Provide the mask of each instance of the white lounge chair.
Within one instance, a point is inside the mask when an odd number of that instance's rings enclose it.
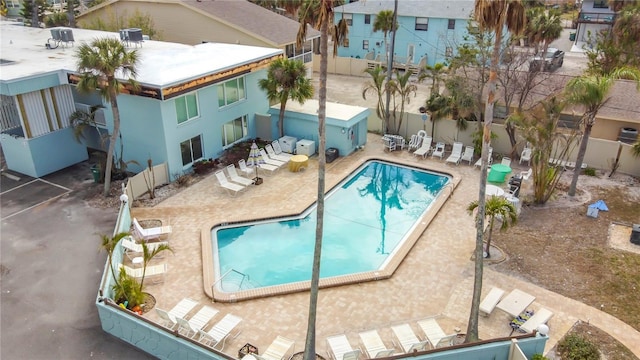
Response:
[[[125,237],[121,240],[121,244],[125,251],[125,254],[131,259],[136,257],[143,256],[143,245],[136,242],[132,237],[128,236],[129,237]],[[156,248],[162,245],[167,245],[170,243],[166,241],[159,241],[155,242],[146,242],[145,244],[149,252],[155,251]],[[164,252],[160,252],[153,258],[162,258]]]
[[[384,135],[382,139],[384,144],[384,150],[392,151],[396,150],[396,140],[388,135]]]
[[[274,140],[271,145],[272,145],[273,149],[277,155],[281,155],[290,157],[294,155],[283,151],[279,143],[279,140]]]
[[[457,334],[446,335],[440,326],[437,322],[435,318],[429,318],[422,320],[418,321],[418,324],[422,330],[425,334],[430,343],[432,344],[433,348],[444,347],[453,345],[453,342]]]
[[[416,156],[421,156],[425,159],[431,149],[432,139],[431,137],[425,137],[422,141],[421,146],[415,151],[412,153]]]
[[[469,165],[471,165],[472,160],[473,162],[474,152],[474,147],[472,146],[466,146],[466,147],[461,157],[461,161],[468,161]]]
[[[183,318],[193,309],[198,305],[198,302],[192,299],[188,298],[184,298],[170,310],[168,311],[163,310],[157,307],[155,308],[158,315],[164,322],[162,325],[171,329],[172,329],[176,326],[177,322],[176,318]]]
[[[260,149],[260,153],[265,163],[265,164],[275,166],[278,168],[279,168],[286,164],[286,162],[273,159],[268,156],[264,149]]]
[[[534,313],[534,315],[529,318],[525,323],[520,326],[519,330],[525,332],[532,332],[538,328],[541,324],[546,324],[553,315],[553,313],[545,308],[541,308],[541,309]]]
[[[530,162],[532,153],[532,149],[527,147],[525,147],[522,152],[520,156],[519,164],[521,164],[525,160],[530,167]]]
[[[438,142],[435,147],[431,155],[431,157],[438,157],[441,159],[443,158],[445,150],[445,144],[442,142]]]
[[[246,176],[250,178],[254,178],[255,176],[255,169],[247,167],[246,163],[244,159],[240,159],[238,162],[239,171],[240,171]]]
[[[270,158],[275,160],[280,161],[287,163],[290,159],[292,155],[287,156],[281,155],[276,154],[274,149],[273,148],[270,144],[266,144],[268,145],[265,145],[265,150]]]
[[[461,160],[464,144],[460,142],[454,142],[452,152],[451,154],[446,160],[447,163],[455,163],[457,166]]]
[[[188,321],[184,318],[178,317],[176,319],[178,326],[178,332],[188,337],[192,337],[192,338],[196,335],[198,330],[203,329],[208,324],[210,320],[214,318],[219,311],[216,309],[205,305],[192,317]]]
[[[520,174],[520,178],[521,176],[522,180],[529,180],[532,174],[532,168],[529,168],[526,172],[524,171],[523,170]]]
[[[492,155],[493,150],[490,146],[488,156],[488,165],[491,165],[493,160]],[[479,158],[474,165],[474,167],[479,167],[481,166],[482,158]]]
[[[237,172],[234,164],[231,164],[227,166],[227,172],[231,181],[238,184],[246,186],[254,184],[253,180],[249,179],[239,176]]]
[[[489,316],[495,308],[498,303],[504,294],[504,290],[496,287],[493,287],[490,291],[485,297],[480,304],[479,307],[480,312],[482,315]]]
[[[429,344],[429,340],[421,341],[419,340],[411,328],[408,324],[401,324],[403,325],[392,326],[391,328],[395,336],[399,342],[400,347],[407,353],[411,353],[415,351],[424,351]]]
[[[347,337],[344,335],[335,335],[337,336],[328,337],[327,340],[330,350],[330,354],[334,360],[354,360],[358,359],[360,353],[360,349],[353,349],[348,341]]]
[[[413,151],[417,150],[420,146],[421,144],[421,140],[422,140],[417,134],[413,134],[412,136],[411,134],[410,140],[408,144],[408,151]]]
[[[251,354],[259,360],[283,360],[289,352],[294,345],[294,341],[287,338],[281,336],[277,336],[276,338],[269,346],[261,355]]]
[[[376,330],[367,331],[359,333],[360,338],[367,354],[369,358],[379,358],[392,356],[396,351],[393,349],[388,349],[383,342]]]
[[[149,228],[143,228],[139,223],[135,217],[132,222],[134,227],[134,232],[137,237],[144,240],[156,239],[170,234],[172,230],[171,226],[164,226]]]
[[[216,179],[217,178],[219,183],[222,188],[226,189],[228,193],[234,196],[239,192],[245,189],[247,187],[244,185],[240,185],[235,183],[231,183],[227,178],[224,173],[223,170],[219,170],[215,172]]]
[[[198,331],[199,335],[200,333],[199,341],[204,343],[215,348],[220,344],[222,344],[220,350],[224,350],[224,345],[228,336],[229,336],[231,332],[242,320],[242,318],[231,314],[227,314],[224,318],[217,323],[207,332],[200,329]]]

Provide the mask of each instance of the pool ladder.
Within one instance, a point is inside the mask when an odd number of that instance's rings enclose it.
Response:
[[[214,287],[218,283],[220,283],[220,287],[222,291],[237,291],[251,289],[259,286],[253,283],[250,279],[249,275],[243,273],[234,269],[230,269],[217,280],[213,285]]]

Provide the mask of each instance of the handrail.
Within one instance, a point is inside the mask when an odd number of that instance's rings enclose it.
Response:
[[[242,285],[244,282],[245,278],[250,281],[250,279],[249,275],[243,273],[232,268],[233,269],[230,269],[221,276],[211,285],[212,291],[213,291],[215,286],[225,278],[229,273],[234,272],[242,276],[242,278],[239,285],[239,288],[242,289]]]

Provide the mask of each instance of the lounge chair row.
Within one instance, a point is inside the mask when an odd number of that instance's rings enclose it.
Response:
[[[197,307],[198,302],[189,298],[184,298],[170,310],[166,311],[157,307],[155,309],[162,322],[162,325],[172,330],[176,330],[183,335],[195,339],[198,334],[198,341],[215,348],[219,346],[221,351],[224,347],[225,343],[230,334],[243,319],[232,314],[225,315],[220,321],[216,323],[207,332],[205,329],[209,323],[219,312],[218,310],[206,305],[200,308],[197,313],[187,319],[187,315]]]
[[[392,356],[397,353],[405,353],[409,354],[418,351],[423,351],[429,348],[437,348],[451,346],[457,334],[446,335],[438,323],[435,317],[430,317],[417,322],[419,327],[425,335],[425,339],[420,339],[415,333],[409,324],[404,324],[392,326],[391,329],[395,337],[392,347],[388,347],[384,342],[376,330],[371,330],[358,333],[366,358],[379,358]],[[330,357],[334,360],[357,360],[363,352],[360,348],[353,348],[344,334],[327,337],[327,342],[330,353]]]
[[[432,141],[431,137],[426,136],[421,140],[417,140],[421,145],[412,153],[416,156],[421,156],[425,159],[430,153],[432,157],[437,157],[443,160],[445,152],[445,144],[441,142],[436,143],[435,147],[431,148]],[[446,162],[458,165],[462,161],[467,161],[470,166],[474,156],[474,147],[470,146],[464,147],[464,144],[460,142],[454,142],[452,152],[449,157],[446,158]]]

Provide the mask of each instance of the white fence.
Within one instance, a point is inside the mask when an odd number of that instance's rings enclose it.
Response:
[[[165,162],[158,165],[153,166],[153,173],[154,177],[150,177],[151,173],[148,168],[132,177],[128,178],[127,184],[124,191],[128,198],[134,200],[149,191],[149,186],[154,186],[154,188],[169,183],[168,168]],[[154,184],[150,183],[151,179],[154,179]],[[131,206],[132,201],[129,201],[129,206]]]
[[[640,158],[632,156],[632,146],[621,142],[595,138],[591,138],[588,143],[584,162],[590,167],[606,171],[610,171],[620,146],[621,149],[618,172],[635,176],[640,176]],[[477,130],[477,122],[469,122],[466,130],[458,130],[455,121],[448,119],[436,120],[434,143],[440,141],[450,144],[457,140],[467,145],[472,145],[472,133]],[[423,121],[422,114],[411,114],[405,114],[399,134],[407,138],[419,130],[425,129],[431,136],[431,120]],[[492,146],[495,154],[505,155],[510,153],[512,148],[504,125],[493,123],[492,130],[498,137],[492,140]],[[371,113],[368,120],[368,130],[381,133],[383,121],[376,116],[375,109],[371,109]],[[575,161],[577,150],[577,146],[570,156],[568,161]],[[523,149],[524,143],[516,145],[518,153]]]

